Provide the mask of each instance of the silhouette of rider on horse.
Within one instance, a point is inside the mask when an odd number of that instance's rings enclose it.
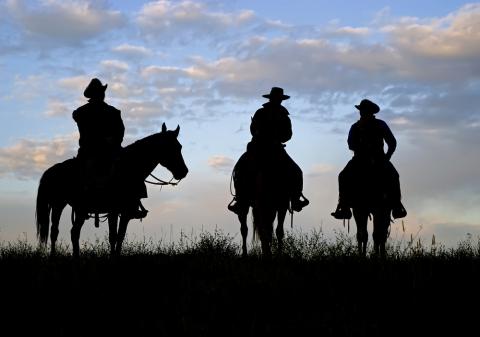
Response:
[[[84,91],[84,96],[89,99],[88,103],[80,107],[74,111],[72,116],[77,124],[80,135],[79,142],[79,150],[76,158],[80,162],[81,172],[81,182],[84,192],[89,196],[95,195],[97,190],[105,187],[112,188],[107,184],[111,183],[112,177],[114,173],[114,166],[120,155],[122,148],[121,144],[124,137],[125,129],[120,110],[104,102],[107,84],[103,85],[99,79],[93,78]],[[132,218],[144,218],[148,212],[141,203],[140,198],[146,197],[146,188],[143,182],[140,183],[143,185],[138,188],[135,204],[131,210]],[[90,199],[84,193],[83,199]]]
[[[303,186],[303,176],[302,171],[285,150],[285,143],[292,138],[292,127],[288,110],[280,104],[291,97],[285,94],[282,88],[273,87],[270,93],[262,96],[270,100],[257,110],[252,118],[250,128],[252,138],[247,146],[247,150],[239,159],[234,168],[233,177],[236,195],[227,208],[238,215],[247,212],[251,202],[255,177],[254,172],[259,167],[285,172],[285,178],[289,190],[292,210],[298,212],[310,203],[302,194]]]
[[[392,216],[395,218],[401,218],[406,216],[406,211],[401,202],[401,194],[399,178],[399,174],[393,165],[390,160],[396,148],[397,142],[387,123],[374,117],[380,110],[378,105],[367,99],[363,99],[360,104],[355,106],[359,111],[360,115],[360,119],[351,126],[348,137],[348,143],[349,149],[353,151],[354,155],[340,174],[338,178],[339,186],[339,200],[337,208],[331,215],[337,219],[350,219],[352,215],[350,208],[359,202],[356,197],[358,196],[358,191],[355,191],[355,187],[361,185],[360,181],[366,177],[379,180],[381,185],[385,181],[385,187],[389,197],[392,208]],[[384,151],[384,141],[388,148],[386,154]],[[373,187],[373,182],[370,182],[370,187]]]

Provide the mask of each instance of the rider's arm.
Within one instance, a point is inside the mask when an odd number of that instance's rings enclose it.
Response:
[[[260,109],[258,110],[257,110],[251,120],[250,128],[250,132],[252,136],[253,137],[258,136],[259,132],[259,125],[258,127],[259,121],[258,122],[259,117],[258,117]]]
[[[286,115],[281,119],[280,132],[280,143],[284,143],[288,141],[292,138],[292,126],[290,118]]]
[[[117,110],[118,116],[116,119],[115,136],[118,143],[120,146],[123,141],[125,131],[125,127],[122,119],[120,110]]]
[[[349,149],[354,152],[358,150],[358,143],[356,135],[356,129],[355,125],[356,124],[352,125],[349,131],[348,137],[347,141]]]
[[[384,140],[388,147],[388,149],[386,155],[387,160],[390,160],[396,148],[397,144],[395,137],[386,123],[382,121],[383,136]]]

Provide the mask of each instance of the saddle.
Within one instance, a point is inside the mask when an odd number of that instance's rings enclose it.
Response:
[[[102,161],[88,158],[89,159],[77,159],[78,171],[79,193],[77,199],[78,208],[81,209],[83,213],[91,214],[108,213],[112,208],[114,204],[113,200],[115,196],[114,185],[114,163],[103,160]]]
[[[146,189],[143,182],[134,183],[130,181],[125,181],[122,178],[121,168],[118,166],[119,160],[111,160],[77,159],[79,184],[78,193],[76,200],[77,208],[86,216],[93,215],[95,219],[95,226],[99,228],[99,214],[108,213],[116,209],[126,211],[132,219],[141,219],[145,218],[148,212],[140,202],[140,198],[146,197]]]

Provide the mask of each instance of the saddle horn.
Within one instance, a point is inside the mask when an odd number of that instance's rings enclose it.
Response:
[[[162,124],[162,128],[161,132],[166,132],[167,130],[166,124],[164,123]]]

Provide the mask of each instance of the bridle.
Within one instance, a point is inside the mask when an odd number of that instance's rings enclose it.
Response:
[[[163,180],[150,173],[150,176],[156,181],[153,181],[145,180],[145,182],[153,185],[157,185],[162,186],[169,185],[176,186],[182,179],[179,180],[175,182],[171,182],[175,179],[173,177],[168,181]]]

